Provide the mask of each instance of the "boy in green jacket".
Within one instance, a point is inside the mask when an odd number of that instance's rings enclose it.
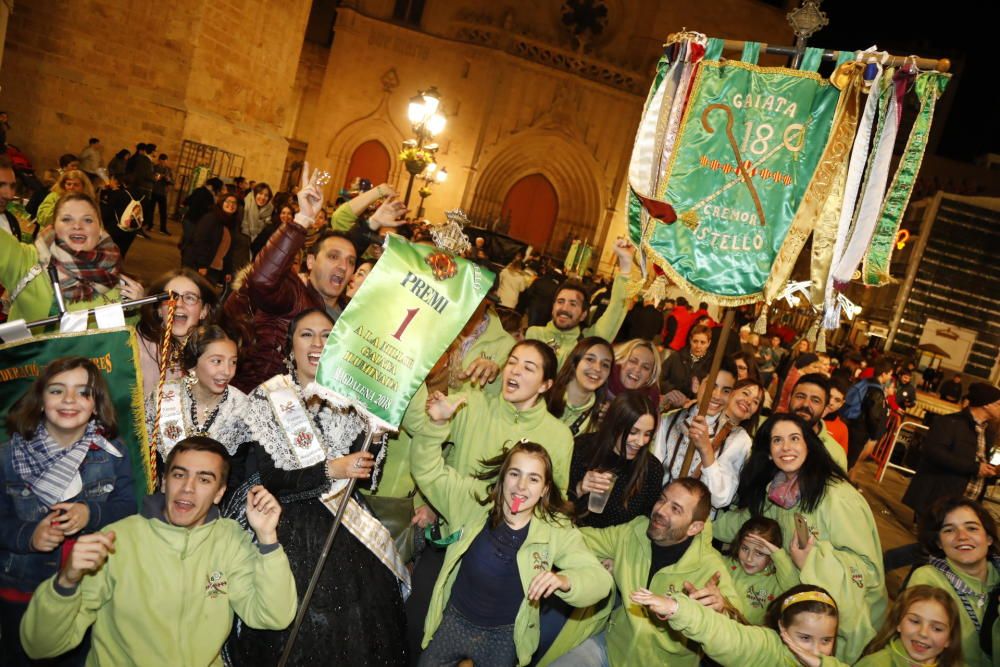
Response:
[[[647,588],[661,594],[690,592],[692,598],[720,612],[726,605],[740,604],[723,558],[712,546],[711,525],[708,518],[711,507],[711,493],[701,481],[690,478],[679,478],[665,487],[649,518],[640,517],[626,524],[603,529],[583,528],[581,532],[587,545],[599,559],[612,559],[612,574],[624,603],[612,611],[610,603],[597,613],[583,614],[574,613],[540,664],[556,667],[620,667],[661,664],[696,667],[700,659],[700,647],[671,629],[643,606],[630,601],[628,597],[633,591]],[[692,590],[706,582],[711,582],[700,590]],[[610,623],[604,623],[610,612]]]
[[[296,610],[296,588],[286,555],[277,541],[276,529],[281,510],[277,501],[263,486],[255,486],[248,492],[246,515],[259,543],[255,546],[237,522],[220,517],[217,505],[225,491],[230,461],[223,446],[211,438],[196,436],[180,441],[169,454],[161,493],[147,497],[142,513],[112,524],[105,531],[80,537],[60,573],[39,585],[21,623],[21,639],[26,652],[34,660],[57,656],[78,645],[92,625],[92,645],[86,663],[88,667],[139,665],[222,665],[220,651],[232,625],[234,611],[251,628],[280,630],[290,625]]]
[[[603,315],[589,328],[581,330],[580,324],[588,313],[588,297],[581,283],[566,282],[557,290],[552,310],[552,319],[544,327],[534,326],[527,329],[524,338],[539,340],[549,345],[556,352],[559,369],[579,339],[588,336],[598,336],[609,341],[614,341],[625,318],[627,297],[626,288],[633,266],[633,248],[627,240],[617,239],[613,250],[618,259],[619,273],[613,283],[609,306]]]

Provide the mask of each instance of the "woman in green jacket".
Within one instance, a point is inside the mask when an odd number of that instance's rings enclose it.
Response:
[[[741,473],[734,510],[720,513],[714,521],[715,536],[723,542],[732,542],[739,528],[750,516],[763,516],[776,520],[781,527],[786,549],[797,569],[800,583],[824,587],[837,601],[841,612],[837,656],[848,663],[857,660],[884,620],[887,599],[880,541],[871,510],[866,500],[845,478],[843,470],[836,466],[819,437],[802,419],[795,415],[779,412],[763,424],[755,437],[750,456]],[[803,520],[809,533],[806,544],[799,544],[796,527]]]
[[[960,667],[965,664],[962,655],[962,641],[958,607],[947,591],[932,586],[918,585],[906,589],[900,594],[892,608],[882,629],[866,649],[864,657],[856,663],[856,667]]]
[[[990,657],[980,646],[980,635],[989,597],[1000,582],[1000,539],[995,522],[990,513],[977,502],[963,497],[939,499],[922,517],[919,532],[921,545],[929,556],[928,564],[916,569],[907,583],[908,587],[924,584],[940,588],[948,592],[960,610],[959,617],[964,664],[973,667],[985,667],[996,664],[998,656]]]
[[[632,602],[643,605],[685,637],[701,644],[706,656],[722,665],[739,665],[743,667],[770,667],[802,665],[809,667],[839,667],[847,665],[833,656],[840,614],[836,603],[825,590],[817,586],[800,585],[790,589],[772,603],[768,610],[766,627],[744,625],[685,596],[669,597],[656,595],[645,589],[639,589],[631,595]]]
[[[103,229],[97,203],[84,193],[69,193],[60,198],[54,208],[54,221],[52,228],[44,230],[34,244],[21,243],[10,234],[0,234],[0,283],[6,286],[9,294],[5,296],[9,320],[23,319],[29,322],[57,314],[55,292],[47,271],[50,266],[55,267],[67,311],[83,310],[117,302],[124,298],[133,300],[143,297],[142,285],[122,275],[120,250]]]
[[[596,335],[580,339],[561,368],[550,391],[546,393],[546,403],[550,413],[568,426],[574,437],[596,430],[614,359],[614,352],[610,343]]]
[[[484,497],[476,481],[446,466],[440,454],[440,445],[448,434],[448,422],[465,398],[450,398],[436,391],[427,401],[428,427],[414,436],[411,447],[411,472],[428,501],[442,511],[461,536],[448,547],[425,621],[421,667],[450,666],[469,658],[479,667],[527,665],[539,642],[539,601],[554,595],[574,606],[589,606],[608,595],[613,580],[585,545],[583,539],[564,512],[571,510],[553,479],[552,460],[543,446],[523,440],[486,463],[481,479],[490,481]]]

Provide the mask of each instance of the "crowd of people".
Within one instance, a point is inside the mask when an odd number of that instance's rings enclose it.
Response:
[[[90,172],[69,164],[38,210],[38,238],[27,243],[25,229],[0,229],[0,277],[9,318],[40,319],[56,310],[56,285],[70,311],[167,291],[172,298],[133,315],[145,403],[140,414],[116,414],[103,373],[86,357],[51,361],[5,418],[10,440],[0,448],[0,635],[5,665],[275,665],[280,659],[338,506],[348,506],[286,664],[409,665],[704,665],[990,665],[1000,661],[1000,554],[996,524],[981,500],[999,470],[990,461],[1000,414],[1000,390],[982,382],[967,387],[961,412],[934,421],[906,501],[915,511],[923,557],[894,601],[887,591],[882,547],[871,509],[853,481],[886,430],[889,414],[914,406],[913,363],[853,350],[817,352],[807,338],[761,337],[740,321],[726,345],[706,303],[628,297],[634,250],[624,239],[613,243],[617,272],[608,285],[591,276],[564,276],[552,262],[514,258],[411,400],[399,430],[366,452],[362,417],[307,393],[336,320],[378,260],[380,234],[400,233],[417,243],[434,243],[386,183],[327,209],[307,170],[296,193],[274,193],[267,184],[242,181],[229,188],[213,177],[188,196],[181,238],[181,266],[145,286],[122,272],[124,251],[112,230],[134,235],[91,189]],[[156,444],[157,490],[147,496],[120,433],[125,423],[141,424]],[[112,183],[137,172],[120,152],[107,168]],[[12,197],[10,166],[0,158],[0,199]],[[489,261],[486,243],[475,243],[471,261]],[[151,168],[155,145],[136,149]],[[708,378],[713,357],[723,357],[713,381]]]

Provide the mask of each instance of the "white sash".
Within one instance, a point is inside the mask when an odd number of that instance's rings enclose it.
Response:
[[[273,413],[288,442],[288,450],[297,461],[301,468],[309,467],[324,461],[326,457],[319,438],[314,429],[311,418],[298,396],[294,386],[288,376],[278,375],[265,382],[262,386],[268,398]]]
[[[180,382],[170,382],[164,384],[162,392],[159,396],[160,406],[160,428],[158,448],[162,458],[166,460],[169,453],[177,443],[186,437],[186,422],[183,408],[182,397],[183,387]]]
[[[344,511],[343,525],[382,562],[399,579],[403,598],[408,598],[411,588],[410,574],[396,548],[395,543],[388,530],[379,520],[364,510],[352,497]],[[330,491],[320,499],[331,513],[335,515],[343,498],[348,482],[347,480],[338,480],[333,483]]]

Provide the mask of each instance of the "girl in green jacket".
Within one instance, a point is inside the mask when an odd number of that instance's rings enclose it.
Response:
[[[595,430],[600,418],[600,410],[604,402],[609,378],[614,360],[613,348],[605,339],[595,336],[580,339],[560,369],[551,389],[546,395],[546,401],[549,412],[569,427],[573,437]]]
[[[788,554],[778,545],[783,544],[781,527],[775,520],[759,515],[749,519],[744,523],[730,547],[730,573],[737,592],[744,601],[745,619],[755,626],[764,624],[766,610],[772,601],[784,591],[799,583],[795,568]]]
[[[122,263],[120,250],[103,228],[97,203],[85,193],[65,193],[54,206],[54,222],[51,228],[43,230],[35,244],[24,244],[9,234],[0,234],[0,284],[6,286],[5,304],[10,320],[34,321],[57,313],[55,294],[47,269],[54,266],[67,311],[83,310],[117,302],[125,298],[134,300],[144,296],[143,286],[121,274]]]
[[[490,481],[484,498],[476,481],[446,466],[439,451],[448,431],[448,421],[465,399],[435,393],[427,400],[427,414],[432,424],[412,437],[411,472],[428,501],[448,516],[452,527],[461,535],[447,549],[444,564],[437,579],[425,623],[421,667],[451,666],[470,658],[477,667],[508,667],[528,664],[539,642],[539,601],[554,594],[572,606],[588,606],[609,595],[612,579],[585,545],[582,537],[563,512],[572,512],[554,481],[551,459],[543,446],[523,441],[485,463],[485,470],[479,478]]]
[[[881,544],[870,507],[865,499],[846,479],[844,471],[835,464],[819,436],[799,416],[780,412],[767,420],[756,434],[749,457],[741,472],[735,509],[720,513],[713,522],[714,535],[723,542],[732,542],[740,527],[750,516],[765,516],[778,522],[782,529],[784,545],[797,569],[799,582],[820,586],[836,599],[841,612],[836,656],[848,663],[856,661],[883,622],[887,603]],[[797,532],[802,524],[806,529],[806,544],[800,544]]]
[[[883,627],[866,649],[864,656],[855,667],[959,667],[963,666],[961,627],[959,621],[959,611],[954,601],[946,591],[932,586],[919,585],[905,589],[900,595],[891,610]]]
[[[907,583],[908,587],[924,584],[940,588],[949,594],[960,611],[959,620],[964,664],[973,667],[988,667],[998,663],[981,647],[980,636],[984,622],[990,624],[985,612],[991,594],[1000,583],[1000,542],[995,521],[987,510],[974,500],[962,497],[939,499],[921,518],[919,534],[921,546],[929,556],[928,564],[916,569]]]
[[[767,627],[746,626],[685,596],[670,597],[656,595],[645,589],[640,589],[631,594],[632,601],[647,607],[662,620],[668,620],[672,628],[691,640],[700,643],[706,656],[722,665],[739,665],[743,667],[771,667],[801,665],[809,667],[838,667],[847,665],[833,657],[837,636],[839,613],[836,603],[825,590],[817,586],[799,585],[790,589],[772,602],[767,613]]]

